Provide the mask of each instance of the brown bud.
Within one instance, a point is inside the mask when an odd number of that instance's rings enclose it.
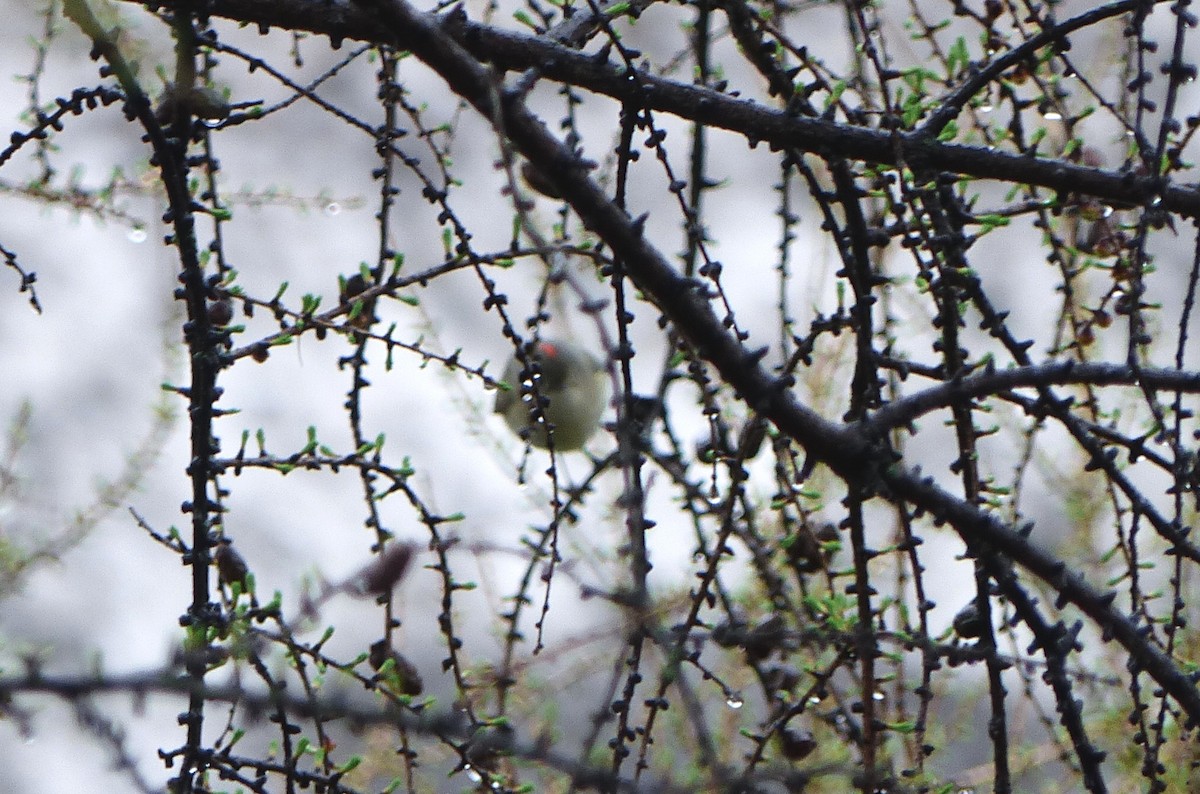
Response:
[[[793,761],[803,759],[816,749],[816,742],[812,734],[807,731],[798,731],[788,728],[782,728],[777,734],[781,751],[786,758]]]
[[[465,753],[466,759],[473,765],[482,770],[493,771],[497,761],[501,756],[508,754],[511,750],[513,742],[513,728],[504,722],[491,725],[484,725],[476,729],[466,744]]]
[[[233,304],[227,297],[222,299],[209,302],[207,310],[209,321],[215,326],[221,327],[229,325],[233,318]]]
[[[766,436],[767,424],[765,420],[755,417],[748,421],[743,428],[739,444],[743,459],[749,461],[757,455]]]
[[[423,681],[415,667],[405,656],[394,649],[383,639],[371,645],[368,660],[372,668],[381,674],[376,679],[399,695],[416,696],[423,692]]]
[[[408,543],[390,543],[378,557],[344,582],[340,589],[349,594],[361,598],[376,598],[388,595],[404,575],[412,559],[414,546]]]
[[[829,523],[818,529],[815,533],[807,526],[802,527],[791,537],[785,541],[785,548],[791,562],[800,571],[806,573],[814,573],[826,568],[832,556],[832,547],[839,539],[836,529]]]
[[[357,328],[366,330],[377,318],[374,313],[376,298],[372,297],[361,302],[361,306],[352,308],[348,316],[348,323]],[[339,296],[340,302],[344,304],[352,301],[372,286],[360,272],[342,280]]]
[[[214,554],[214,559],[221,582],[230,588],[236,583],[240,584],[244,589],[249,571],[248,566],[243,557],[234,549],[229,541],[224,541],[218,545]]]
[[[747,658],[753,662],[762,661],[775,651],[783,651],[788,637],[787,628],[782,617],[776,614],[771,616],[760,622],[747,632],[743,645]]]
[[[962,608],[952,621],[953,630],[961,637],[965,639],[971,639],[981,637],[984,631],[984,625],[975,602],[973,601]]]

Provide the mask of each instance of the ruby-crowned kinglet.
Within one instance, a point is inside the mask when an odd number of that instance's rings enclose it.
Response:
[[[502,378],[511,388],[497,392],[495,412],[502,415],[511,429],[520,435],[539,448],[547,448],[550,444],[545,424],[533,425],[532,400],[539,398],[543,401],[544,420],[550,425],[555,451],[579,450],[600,426],[600,420],[608,401],[608,385],[604,365],[585,348],[568,341],[542,339],[532,349],[528,357],[531,367],[527,373],[521,360],[515,356],[507,364]],[[534,363],[538,372],[535,388],[522,388],[523,376],[533,375]]]

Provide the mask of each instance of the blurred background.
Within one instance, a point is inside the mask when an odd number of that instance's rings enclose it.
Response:
[[[47,674],[136,673],[159,669],[178,652],[191,572],[138,524],[189,534],[186,402],[163,385],[187,385],[175,250],[164,245],[163,204],[140,132],[115,105],[70,118],[48,148],[26,147],[0,166],[0,242],[36,280],[41,313],[32,310],[13,269],[0,269],[0,537],[10,556],[35,555],[0,585],[0,665],[10,674],[34,664]],[[295,309],[306,294],[336,306],[339,280],[375,263],[380,249],[376,141],[355,124],[302,97],[266,73],[224,53],[211,78],[234,101],[273,109],[263,120],[222,130],[211,138],[230,221],[220,225],[224,257],[244,293],[268,300],[287,283],[282,302]],[[457,579],[477,586],[456,596],[455,613],[471,666],[497,664],[504,650],[499,621],[530,562],[523,540],[553,517],[547,453],[527,450],[492,411],[495,390],[485,380],[413,352],[367,345],[362,427],[385,438],[384,461],[412,466],[411,485],[431,511],[464,517],[444,530],[461,542],[449,553]],[[713,129],[706,211],[709,250],[725,266],[722,285],[751,346],[769,346],[768,362],[780,363],[779,305],[785,300],[797,330],[844,304],[834,249],[802,183],[787,188],[798,223],[786,295],[778,292],[778,156]],[[279,593],[284,611],[296,615],[305,593],[344,579],[369,560],[375,531],[365,526],[361,480],[354,473],[249,470],[225,477],[225,531],[252,568],[261,601]],[[432,140],[457,179],[448,200],[479,252],[502,253],[514,238],[515,211],[496,133],[415,59],[405,59],[398,77],[426,132],[408,118],[399,146],[420,164],[402,174],[385,244],[403,255],[402,275],[431,270],[445,261],[442,224],[414,172],[439,173]],[[536,669],[549,700],[588,713],[607,704],[593,649],[624,629],[621,611],[585,591],[615,592],[627,579],[619,469],[599,476],[576,521],[562,526],[560,575],[554,581]],[[355,349],[348,336],[332,333],[274,348],[263,363],[244,356],[220,376],[225,415],[216,423],[223,456],[257,453],[260,433],[267,451],[286,458],[314,438],[339,455],[354,451],[345,406],[353,375],[340,361]],[[395,326],[393,337],[498,377],[512,349],[476,271],[464,267],[378,304],[379,332]],[[0,0],[5,24],[0,34],[0,112],[9,131],[29,128],[28,108],[101,81],[82,34],[43,4]],[[76,792],[138,790],[68,705],[32,698],[31,729],[0,719],[0,791]],[[979,242],[971,257],[993,300],[1042,351],[1056,326],[1058,272],[1046,264],[1040,233],[1026,217]],[[442,584],[424,547],[429,537],[409,502],[396,494],[378,504],[385,528],[422,549],[395,596],[400,642],[433,696],[453,699],[438,622]],[[665,603],[683,602],[696,574],[695,535],[677,489],[653,472],[646,481],[654,594]],[[181,702],[156,696],[135,704],[115,695],[98,699],[105,714],[121,724],[139,776],[155,787],[169,777],[155,751],[182,745]],[[571,284],[549,288],[547,333],[577,340],[601,355],[615,332],[611,308],[594,315],[579,310],[582,298],[610,299],[609,286],[586,256],[551,259],[571,271]],[[275,30],[266,35],[217,20],[222,41],[284,69],[301,86],[318,79],[359,47]],[[1057,460],[1048,442],[1031,461],[1021,509],[1050,545],[1075,537],[1064,501],[1087,505],[1088,491],[1066,493],[1077,452]],[[646,151],[632,170],[630,212],[648,212],[647,234],[669,258],[687,246],[667,175]],[[928,534],[922,553],[939,633],[972,596],[971,569],[955,536]],[[337,596],[301,626],[314,641],[328,625],[337,629],[325,652],[350,659],[382,633],[382,616],[372,603]],[[376,59],[363,52],[312,90],[321,100],[370,125],[380,124]],[[849,334],[823,348],[797,389],[800,399],[834,421],[845,411],[852,343]],[[174,57],[169,28],[133,3],[115,5],[148,91],[160,91]],[[633,305],[633,391],[649,396],[672,365],[656,307]],[[507,268],[487,268],[517,328],[536,312],[550,267],[530,256]],[[584,156],[598,163],[597,178],[610,179],[619,105],[592,96],[573,110]],[[668,393],[673,438],[692,457],[708,442],[709,420],[690,383]],[[660,62],[687,45],[675,15],[656,5],[625,33]],[[895,347],[927,358],[933,342],[925,306],[906,285],[886,308],[909,333]],[[941,476],[956,453],[952,430],[929,416],[905,459]],[[533,219],[547,239],[588,237],[554,202],[523,187]],[[1184,268],[1151,284],[1166,327],[1179,315]],[[716,53],[748,98],[766,99],[727,36]],[[1020,457],[1019,438],[1008,436],[987,446],[985,464],[1007,477]],[[539,84],[529,99],[553,130],[565,110],[556,86]],[[814,54],[841,68],[852,42],[829,34],[806,39]],[[257,310],[233,341],[238,349],[279,330],[269,311]],[[765,501],[773,494],[774,463],[765,455],[751,462],[750,494]],[[593,470],[588,455],[571,451],[557,461],[563,483],[579,482]],[[678,158],[673,167],[686,174],[687,124],[659,117]],[[1163,233],[1152,240],[1160,262],[1186,261],[1188,242]],[[811,29],[840,30],[840,8],[813,4],[805,18]],[[968,766],[987,760],[986,734],[980,729],[956,763]],[[1096,120],[1095,147],[1121,157],[1112,123]],[[756,728],[755,714],[731,708],[725,717],[731,734]],[[531,654],[539,601],[525,610],[523,654]],[[1107,83],[1103,31],[1093,34],[1096,74]],[[835,524],[841,517],[835,489],[814,514]],[[600,433],[586,449],[598,458],[616,449],[610,433]],[[706,702],[728,700],[726,691],[700,685]],[[883,256],[901,272],[905,254],[896,246]],[[966,697],[956,702],[967,720],[980,704]],[[985,199],[1000,205],[1005,189],[983,187]],[[973,327],[967,347],[992,343]],[[470,18],[483,18],[485,4],[466,4]],[[905,62],[922,58],[916,49],[891,55]],[[745,415],[726,393],[730,420]],[[1120,361],[1121,342],[1100,341]],[[202,246],[215,227],[201,223]],[[893,35],[903,24],[883,15]]]

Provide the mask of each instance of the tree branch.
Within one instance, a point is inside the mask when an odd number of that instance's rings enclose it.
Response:
[[[684,84],[642,72],[630,76],[625,68],[545,38],[510,32],[467,20],[460,6],[445,16],[430,16],[430,23],[459,45],[476,61],[503,71],[534,69],[543,77],[712,127],[744,135],[752,146],[762,141],[776,148],[790,148],[824,157],[837,156],[876,164],[911,167],[920,172],[946,172],[1091,196],[1116,204],[1141,205],[1160,198],[1157,208],[1188,217],[1200,217],[1200,190],[1161,184],[1159,179],[978,147],[938,141],[928,126],[914,132],[880,130],[815,118],[798,118],[786,112],[700,86]],[[336,43],[346,38],[393,45],[415,51],[420,43],[413,31],[382,26],[359,6],[280,0],[215,0],[208,5],[212,14],[260,26],[263,31],[273,26],[326,34]],[[1090,23],[1142,5],[1134,0],[1126,0],[1082,15]],[[976,92],[987,83],[976,76],[964,84]],[[994,79],[1002,69],[982,68],[979,74]],[[957,91],[946,99],[951,106],[966,101]],[[144,4],[174,8],[176,2]],[[1074,30],[1069,20],[1059,27]],[[1003,55],[995,62],[1008,63]]]

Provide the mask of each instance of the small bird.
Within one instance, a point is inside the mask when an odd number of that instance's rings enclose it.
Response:
[[[568,341],[543,339],[532,345],[528,356],[529,368],[515,355],[508,363],[502,378],[508,387],[498,392],[495,403],[495,413],[502,415],[512,431],[539,448],[548,448],[552,440],[555,451],[579,450],[600,426],[600,419],[608,402],[608,385],[604,364],[584,347]],[[534,400],[540,401],[544,422],[538,421]]]

